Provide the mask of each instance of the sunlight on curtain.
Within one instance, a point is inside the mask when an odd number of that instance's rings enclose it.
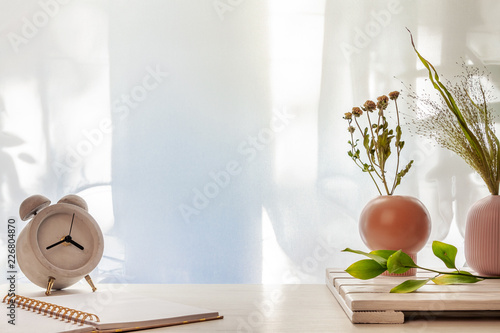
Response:
[[[202,0],[96,1],[33,0],[18,2],[0,0],[0,212],[2,221],[17,214],[20,201],[36,192],[47,196],[54,202],[67,193],[82,194],[105,233],[106,253],[95,274],[96,281],[143,283],[323,283],[325,267],[345,267],[357,257],[339,252],[346,247],[364,249],[356,222],[365,203],[378,194],[367,176],[356,169],[346,153],[348,139],[343,114],[377,96],[405,88],[402,83],[430,91],[425,72],[414,55],[406,28],[412,31],[418,47],[446,78],[461,70],[456,62],[488,67],[500,97],[500,25],[496,14],[500,9],[498,1],[322,0],[256,0],[248,1]],[[463,238],[465,215],[470,204],[488,193],[480,180],[459,158],[405,129],[406,143],[402,158],[416,161],[396,193],[419,197],[430,211],[433,225],[432,237],[459,246],[458,263],[463,263]],[[422,264],[436,265],[428,246],[418,257]],[[402,102],[404,125],[411,124],[412,113]],[[0,230],[0,250],[5,249],[5,230]]]
[[[94,200],[95,196],[103,198],[108,195],[95,189],[110,186],[111,140],[109,121],[109,74],[106,6],[96,1],[35,1],[13,2],[2,1],[0,56],[0,145],[1,149],[0,162],[1,176],[0,180],[2,221],[8,215],[18,219],[18,233],[26,223],[19,220],[18,207],[27,196],[35,194],[44,194],[54,203],[67,193],[76,193],[93,202],[89,205],[90,211],[100,222],[105,231],[106,247],[104,259],[95,274],[97,283],[106,275],[110,257],[116,252],[112,237],[109,233],[114,222],[112,218],[103,219],[111,206],[103,200]]]
[[[317,176],[317,151],[310,148],[317,146],[317,107],[321,74],[324,10],[325,1],[289,1],[285,7],[282,1],[269,1],[269,31],[271,88],[273,108],[283,108],[294,117],[283,132],[276,136],[275,144],[275,178],[278,185],[286,185],[289,179],[294,179],[294,183],[313,183]]]
[[[267,9],[264,1],[243,2],[238,6],[215,7],[214,1],[135,1],[129,2],[111,1],[110,28],[111,99],[113,103],[113,199],[115,218],[120,223],[119,232],[125,247],[125,271],[131,282],[218,283],[260,282],[262,269],[262,204],[269,182],[270,143],[273,133],[269,127],[273,112],[269,100],[269,66]],[[283,120],[279,119],[272,127],[280,126]]]
[[[305,282],[311,271],[304,273],[301,267],[305,258],[300,258],[288,249],[288,245],[302,242],[297,236],[302,233],[300,224],[305,224],[300,220],[305,217],[299,212],[312,215],[308,218],[313,219],[312,213],[316,210],[304,196],[313,194],[317,175],[318,159],[316,147],[318,138],[317,133],[317,112],[321,79],[321,66],[324,23],[324,1],[290,1],[285,7],[282,1],[269,1],[270,66],[272,102],[273,109],[290,115],[290,120],[283,129],[276,134],[273,144],[273,186],[269,199],[264,204],[263,232],[274,232],[272,236],[263,240],[263,283],[283,283],[293,277]],[[284,240],[284,232],[292,238]],[[267,212],[271,214],[272,220]]]

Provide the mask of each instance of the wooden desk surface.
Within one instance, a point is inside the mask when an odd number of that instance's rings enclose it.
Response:
[[[182,303],[217,311],[225,318],[221,320],[144,331],[149,332],[237,332],[243,333],[258,332],[379,332],[438,332],[443,333],[450,332],[500,332],[500,318],[488,319],[445,319],[417,320],[409,321],[403,324],[352,324],[325,284],[316,285],[115,285],[109,286],[118,292],[122,290],[132,292],[164,298],[174,302]],[[19,285],[17,291],[34,290],[34,286]],[[3,293],[5,289],[5,283],[0,289]]]

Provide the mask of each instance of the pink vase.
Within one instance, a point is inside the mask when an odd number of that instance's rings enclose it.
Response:
[[[470,209],[467,218],[465,237],[465,256],[468,265],[480,275],[491,276],[500,276],[500,196],[496,195],[491,195],[476,202]]]
[[[421,250],[425,245],[430,235],[431,227],[430,215],[425,207],[418,199],[408,196],[383,195],[372,199],[364,208],[361,214],[359,224],[360,234],[367,247],[372,250],[401,250],[409,255],[416,262],[417,252]],[[385,275],[401,276],[412,276],[416,274],[416,269],[412,269],[402,274],[390,274],[386,273]]]

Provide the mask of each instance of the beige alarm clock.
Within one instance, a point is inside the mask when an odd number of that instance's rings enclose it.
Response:
[[[81,197],[74,195],[68,195],[59,200],[57,204],[50,205],[50,200],[40,195],[34,195],[23,201],[20,207],[20,216],[23,221],[32,219],[20,233],[17,240],[17,258],[20,269],[30,281],[39,286],[46,289],[46,294],[50,295],[52,289],[62,289],[74,284],[83,278],[87,280],[94,292],[96,289],[89,275],[101,260],[103,254],[104,244],[103,236],[99,226],[92,216],[88,212],[87,203]]]

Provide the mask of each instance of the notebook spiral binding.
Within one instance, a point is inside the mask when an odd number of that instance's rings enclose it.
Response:
[[[3,299],[2,303],[13,303],[22,309],[35,312],[38,310],[38,314],[49,315],[48,317],[53,317],[55,319],[67,320],[69,322],[73,321],[74,325],[80,322],[80,325],[83,325],[86,319],[87,320],[99,322],[100,320],[97,315],[81,311],[34,299],[18,295],[11,295],[13,296],[6,295]]]

